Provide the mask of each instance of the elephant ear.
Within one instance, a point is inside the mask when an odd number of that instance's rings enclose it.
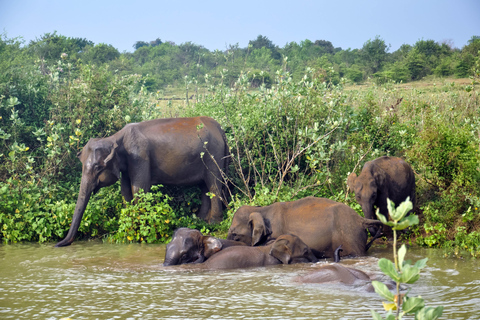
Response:
[[[252,241],[251,245],[254,246],[261,243],[264,238],[271,234],[271,232],[270,228],[266,226],[265,222],[262,215],[258,212],[252,212],[249,216],[249,224],[251,228],[252,232]]]
[[[114,142],[112,147],[111,148],[109,155],[104,159],[104,164],[107,165],[109,164],[107,163],[113,159],[115,155],[116,149],[118,146],[116,142]]]
[[[292,252],[290,249],[289,245],[289,241],[286,239],[279,239],[274,242],[271,249],[269,254],[274,257],[281,261],[284,264],[289,264],[292,258]]]
[[[347,185],[350,190],[354,190],[355,180],[356,182],[357,177],[356,172],[355,174],[354,172],[350,174],[347,179]]]
[[[205,259],[207,259],[217,252],[221,250],[222,248],[222,244],[220,240],[214,237],[208,236],[204,236],[203,238],[204,252]]]

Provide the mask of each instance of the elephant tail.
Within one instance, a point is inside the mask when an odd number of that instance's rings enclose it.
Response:
[[[365,250],[366,252],[370,248],[374,241],[379,238],[383,235],[383,224],[382,222],[378,220],[368,219],[364,219],[362,226],[366,229],[368,229],[372,227],[377,228],[377,232],[376,233],[373,237],[367,244]]]

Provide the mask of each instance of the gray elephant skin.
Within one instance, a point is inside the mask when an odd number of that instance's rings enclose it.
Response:
[[[243,242],[221,239],[211,236],[204,236],[199,230],[188,228],[180,228],[175,231],[171,241],[167,244],[164,262],[163,266],[168,266],[192,263],[194,264],[203,262],[219,251],[232,246],[247,246]]]
[[[221,193],[223,180],[220,170],[225,170],[228,164],[228,157],[229,153],[224,132],[219,124],[214,119],[207,117],[195,117],[193,118],[178,118],[160,119],[128,124],[118,132],[109,137],[90,139],[81,152],[79,158],[83,165],[80,189],[70,229],[66,237],[55,245],[58,247],[70,245],[73,241],[91,195],[97,192],[100,188],[110,186],[121,178],[121,192],[126,201],[131,201],[136,193],[141,189],[148,193],[152,185],[160,184],[181,186],[194,185],[200,185],[202,193],[202,202],[198,216],[209,222],[217,222],[223,219]],[[205,194],[209,191],[215,195],[212,199]]]
[[[357,202],[361,205],[365,218],[372,219],[376,219],[375,211],[374,207],[379,208],[380,213],[388,218],[387,198],[394,202],[396,206],[410,197],[410,201],[415,205],[415,178],[414,173],[410,165],[400,158],[384,156],[368,162],[366,162],[359,176],[352,172],[348,177],[347,182],[349,189],[354,191]]]
[[[226,239],[240,241],[252,246],[260,245],[283,234],[296,234],[310,248],[317,258],[333,258],[335,249],[342,245],[343,249],[342,256],[361,256],[365,254],[375,237],[367,244],[368,233],[365,228],[376,228],[381,229],[381,222],[377,220],[366,219],[358,215],[353,209],[346,205],[326,198],[307,197],[299,200],[288,202],[280,202],[264,207],[242,206],[235,213]]]
[[[306,244],[293,234],[282,235],[265,246],[250,247],[252,246],[235,246],[224,249],[215,254],[202,264],[197,265],[200,269],[207,270],[214,270],[259,267],[282,264],[289,264],[313,262],[317,262],[318,260]]]

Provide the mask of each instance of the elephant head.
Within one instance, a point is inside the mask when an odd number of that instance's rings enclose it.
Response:
[[[56,244],[56,247],[66,246],[72,243],[77,232],[85,210],[91,195],[97,192],[100,188],[112,185],[120,178],[120,172],[117,151],[117,144],[113,141],[106,139],[90,139],[78,156],[83,165],[81,183],[78,197],[70,229],[65,239]]]
[[[222,249],[222,244],[220,240],[214,237],[209,236],[205,236],[199,231],[195,229],[185,228],[178,228],[175,232],[171,241],[167,246],[165,255],[164,266],[177,265],[191,263],[199,263],[203,262],[215,253]]]
[[[227,238],[229,240],[240,241],[252,246],[259,245],[267,241],[272,233],[272,230],[269,221],[264,219],[261,213],[256,211],[252,212],[249,212],[243,208],[241,208],[235,213],[235,217],[229,230]]]
[[[363,170],[359,177],[355,173],[351,173],[348,177],[347,182],[349,189],[354,191],[357,202],[361,205],[365,218],[370,219],[376,219],[374,208],[374,204],[376,203],[378,195],[382,192],[382,186],[384,186],[386,177],[384,170]]]
[[[304,263],[309,262],[317,262],[318,260],[311,250],[301,239],[294,235],[290,234],[286,234],[278,237],[272,245],[270,251],[270,255],[271,255],[279,260],[284,264]]]

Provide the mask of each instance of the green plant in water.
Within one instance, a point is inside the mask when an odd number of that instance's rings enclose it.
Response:
[[[378,281],[371,281],[376,293],[389,302],[383,303],[385,310],[388,311],[385,319],[389,320],[400,319],[409,314],[414,314],[416,319],[421,320],[426,319],[430,320],[437,319],[443,314],[443,306],[435,307],[425,307],[424,299],[420,296],[416,297],[408,297],[408,291],[405,295],[400,293],[400,288],[401,284],[413,284],[420,278],[420,270],[426,266],[427,258],[421,259],[412,265],[410,261],[405,260],[407,250],[404,243],[397,252],[397,231],[402,230],[419,223],[417,215],[411,215],[407,216],[407,214],[413,207],[412,203],[408,198],[396,208],[393,202],[387,199],[388,205],[388,211],[392,220],[390,221],[377,210],[376,214],[382,223],[391,227],[393,231],[393,245],[394,263],[390,260],[383,258],[379,260],[379,268],[396,283],[396,295],[391,292],[386,285]],[[371,310],[373,318],[377,320],[383,319],[381,315],[373,310]]]

